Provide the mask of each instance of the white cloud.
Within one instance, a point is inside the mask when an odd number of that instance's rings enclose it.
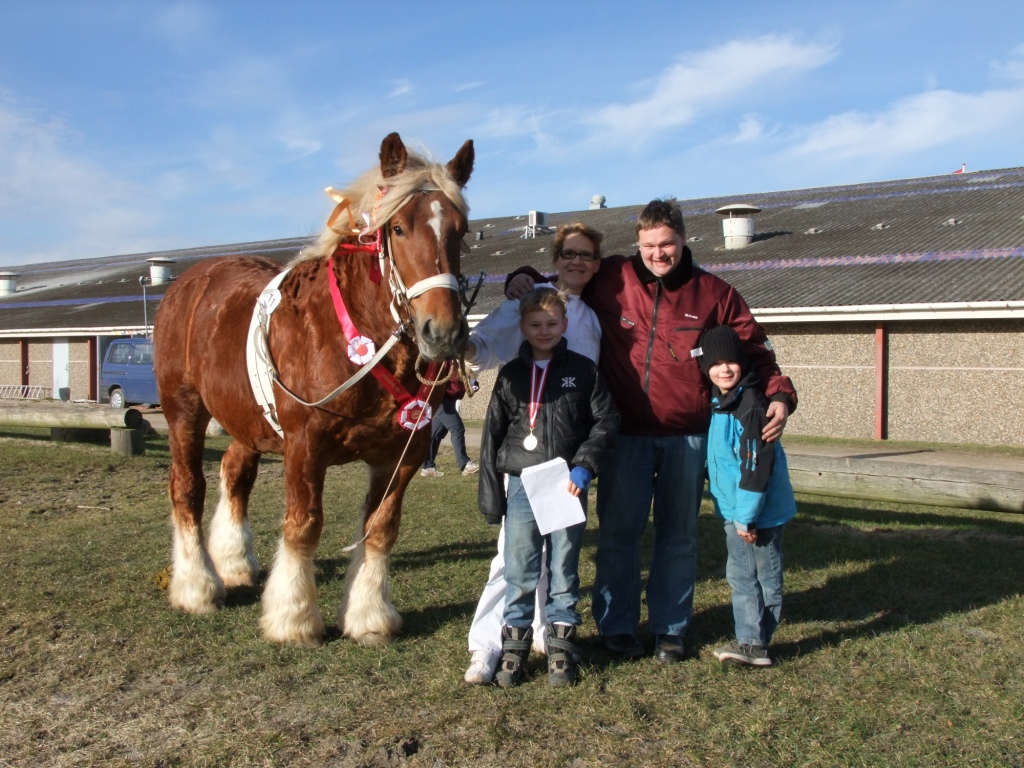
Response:
[[[287,68],[282,62],[272,57],[253,55],[240,55],[217,67],[209,69],[198,78],[198,85],[191,98],[194,105],[209,109],[229,110],[250,109],[276,109],[290,101]]]
[[[702,113],[728,105],[742,103],[754,91],[769,83],[820,67],[836,55],[835,45],[822,43],[802,44],[786,37],[765,36],[754,39],[732,41],[719,46],[684,58],[661,73],[655,82],[649,96],[630,103],[607,105],[588,120],[600,134],[602,140],[639,145],[670,130],[692,124]]]
[[[912,154],[961,140],[1019,134],[1017,129],[1024,116],[1024,89],[965,94],[944,90],[927,92],[902,99],[884,112],[869,114],[853,111],[830,117],[800,132],[802,137],[790,152],[795,156],[820,158],[825,162],[892,158]]]
[[[78,137],[58,121],[30,110],[8,98],[0,98],[0,250],[3,260],[24,263],[46,259],[59,260],[84,256],[108,255],[128,243],[137,243],[140,248],[154,245],[143,232],[152,224],[144,190],[139,185],[125,180],[84,156],[77,146]]]
[[[996,61],[991,64],[991,70],[994,76],[1003,79],[1015,81],[1024,81],[1024,44],[1011,51],[1011,58],[1004,61]]]
[[[412,92],[412,85],[408,80],[403,79],[401,80],[397,80],[391,81],[392,89],[389,93],[388,96],[392,98],[408,94]]]
[[[766,135],[765,126],[763,120],[756,115],[748,114],[741,117],[739,123],[737,132],[728,140],[733,143],[750,143],[762,139]]]
[[[175,2],[161,9],[154,20],[157,32],[169,42],[174,49],[180,53],[188,52],[200,46],[204,47],[212,43],[211,24],[212,20],[209,7],[197,2]]]

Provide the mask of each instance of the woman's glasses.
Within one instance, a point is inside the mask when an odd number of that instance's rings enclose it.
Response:
[[[598,258],[597,254],[591,251],[561,250],[557,253],[559,258],[569,261],[579,258],[584,261],[592,261]]]

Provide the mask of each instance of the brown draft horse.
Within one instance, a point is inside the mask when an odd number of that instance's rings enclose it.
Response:
[[[261,628],[268,640],[301,644],[318,644],[326,631],[318,606],[313,564],[324,522],[322,491],[327,467],[359,460],[369,465],[369,489],[362,510],[360,540],[349,567],[337,621],[345,635],[363,644],[385,643],[400,629],[401,620],[390,600],[388,561],[398,535],[404,491],[427,454],[431,429],[411,430],[398,425],[399,399],[369,374],[337,396],[318,403],[358,371],[332,299],[334,281],[353,327],[380,347],[393,335],[396,342],[380,363],[407,392],[421,394],[436,408],[443,394],[443,383],[427,392],[417,375],[417,356],[429,361],[453,360],[463,352],[468,332],[457,284],[468,211],[462,192],[475,163],[472,141],[467,141],[445,167],[409,152],[395,132],[382,141],[379,164],[344,191],[352,228],[337,233],[332,216],[317,243],[301,251],[282,283],[263,340],[278,374],[273,389],[278,430],[274,428],[251,388],[247,366],[247,340],[257,299],[283,266],[265,258],[239,256],[210,259],[187,269],[165,294],[154,326],[156,373],[173,456],[168,488],[173,506],[173,563],[169,597],[172,606],[194,613],[215,612],[223,603],[226,587],[255,584],[260,572],[246,510],[262,453],[284,454],[286,504],[281,541],[264,589]],[[220,464],[220,498],[206,538],[202,526],[206,485],[202,465],[205,429],[213,416],[233,438]],[[365,245],[376,236],[377,252]],[[359,238],[355,225],[368,222]]]

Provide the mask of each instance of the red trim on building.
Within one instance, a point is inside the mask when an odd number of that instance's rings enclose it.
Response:
[[[888,331],[886,323],[878,322],[875,329],[875,403],[874,438],[880,440],[888,439],[888,390],[889,368],[889,346]]]

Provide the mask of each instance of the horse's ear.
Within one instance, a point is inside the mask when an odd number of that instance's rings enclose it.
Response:
[[[382,176],[386,179],[396,176],[405,170],[408,154],[405,146],[397,132],[394,132],[385,137],[381,145],[380,158]]]
[[[467,140],[462,146],[454,158],[448,163],[447,168],[448,172],[460,187],[464,187],[470,178],[473,169],[475,157],[474,146],[472,140]]]

